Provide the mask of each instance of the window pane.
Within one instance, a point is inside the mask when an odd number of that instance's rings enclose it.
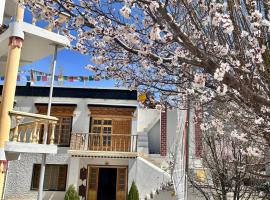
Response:
[[[102,124],[107,125],[111,125],[112,124],[112,120],[104,120],[104,123]]]
[[[93,133],[101,133],[101,127],[93,127]]]
[[[56,116],[59,120],[56,126],[55,131],[55,137],[54,142],[55,144],[64,145],[69,145],[70,141],[70,136],[72,128],[72,117],[70,116]]]
[[[103,133],[106,134],[111,134],[112,130],[111,132],[112,128],[110,127],[104,127],[103,129]]]
[[[67,166],[68,165],[53,165],[50,164],[46,165],[44,181],[44,185],[43,189],[46,190],[51,190],[64,191],[66,186]],[[33,190],[37,190],[39,185],[40,168],[40,164],[35,164],[33,168],[33,172],[31,188]]]

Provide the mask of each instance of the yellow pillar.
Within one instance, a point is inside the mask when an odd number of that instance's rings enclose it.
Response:
[[[9,48],[6,66],[5,79],[3,87],[2,95],[2,99],[0,109],[0,150],[3,156],[5,142],[9,140],[9,135],[11,123],[11,118],[10,120],[9,111],[13,110],[13,105],[15,96],[16,84],[20,58],[23,39],[17,36],[11,36],[9,39]],[[0,173],[0,196],[2,200],[4,190],[5,180],[5,174],[2,170]],[[18,5],[16,17],[17,22],[23,21],[24,13],[24,6]],[[0,160],[1,165],[3,161]]]

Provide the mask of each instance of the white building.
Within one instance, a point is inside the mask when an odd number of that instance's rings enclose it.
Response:
[[[88,200],[115,199],[126,199],[131,183],[135,181],[142,199],[148,198],[170,181],[170,175],[164,171],[167,166],[168,156],[173,145],[176,132],[177,112],[173,111],[163,112],[153,109],[137,109],[137,92],[121,89],[105,89],[83,88],[55,87],[51,114],[59,119],[55,132],[54,144],[58,145],[57,154],[50,154],[47,159],[44,188],[45,192],[45,199],[63,199],[66,190],[69,185],[75,185],[82,197],[87,197]],[[39,168],[41,161],[41,154],[22,153],[19,161],[10,161],[6,180],[5,199],[36,199],[39,176]],[[17,86],[16,93],[16,105],[13,110],[41,114],[46,113],[48,98],[49,87],[28,86]],[[21,139],[26,132],[22,123],[19,127]],[[37,132],[42,135],[42,125]],[[102,198],[102,194],[111,195]],[[164,121],[166,125],[162,132]],[[194,155],[193,149],[190,154]],[[101,190],[106,192],[101,194]],[[163,146],[168,147],[164,150]]]
[[[13,122],[10,128],[9,141],[5,145],[4,150],[8,166],[5,183],[4,199],[15,199],[28,200],[37,198],[37,192],[41,160],[42,154],[47,153],[46,168],[44,186],[44,199],[63,199],[65,192],[69,185],[75,185],[82,199],[93,200],[125,200],[132,182],[136,182],[141,199],[153,197],[161,199],[155,193],[171,180],[170,175],[163,170],[168,167],[167,158],[174,144],[177,125],[186,123],[185,119],[177,122],[177,112],[173,111],[162,112],[155,110],[144,110],[138,109],[136,92],[122,89],[103,89],[56,87],[54,93],[51,113],[52,117],[46,117],[49,92],[49,87],[28,86],[17,86],[16,90],[15,107],[8,113]],[[0,73],[4,74],[9,51],[10,39],[19,39],[22,46],[15,46],[22,50],[16,58],[19,58],[19,65],[22,66],[53,54],[55,44],[59,50],[69,44],[69,40],[60,34],[49,25],[48,30],[35,25],[34,21],[30,24],[23,21],[23,9],[17,6],[16,0],[0,0],[0,22],[1,26],[0,37]],[[192,162],[197,159],[196,152],[201,147],[192,145],[189,156]],[[49,122],[47,144],[43,144],[42,140],[45,127]],[[197,137],[195,131],[191,132],[191,140]],[[64,15],[58,19],[63,24],[66,16]],[[167,199],[174,198],[169,195],[163,194]],[[14,20],[16,15],[19,20]]]

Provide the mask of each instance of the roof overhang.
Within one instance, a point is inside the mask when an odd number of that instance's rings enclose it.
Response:
[[[65,47],[70,45],[70,41],[64,36],[47,30],[25,22],[17,22],[21,28],[24,34],[24,38],[21,55],[20,60],[20,66],[28,64],[53,54],[56,45],[58,46],[59,50]],[[3,75],[5,71],[5,67],[7,58],[8,50],[9,37],[12,36],[13,28],[15,23],[11,23],[9,27],[5,32],[0,35],[0,75]]]

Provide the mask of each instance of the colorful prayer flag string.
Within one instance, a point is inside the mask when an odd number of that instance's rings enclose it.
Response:
[[[47,82],[51,78],[51,74],[49,73],[31,69],[32,70],[20,70],[17,77],[17,81],[21,81],[42,82]],[[60,74],[59,75],[55,75],[55,81],[60,82],[66,81],[71,82],[83,82],[99,80],[94,77],[96,76],[68,76]],[[4,76],[0,76],[0,80],[3,81],[5,80]],[[104,77],[105,81],[106,80],[110,79],[108,77]]]

